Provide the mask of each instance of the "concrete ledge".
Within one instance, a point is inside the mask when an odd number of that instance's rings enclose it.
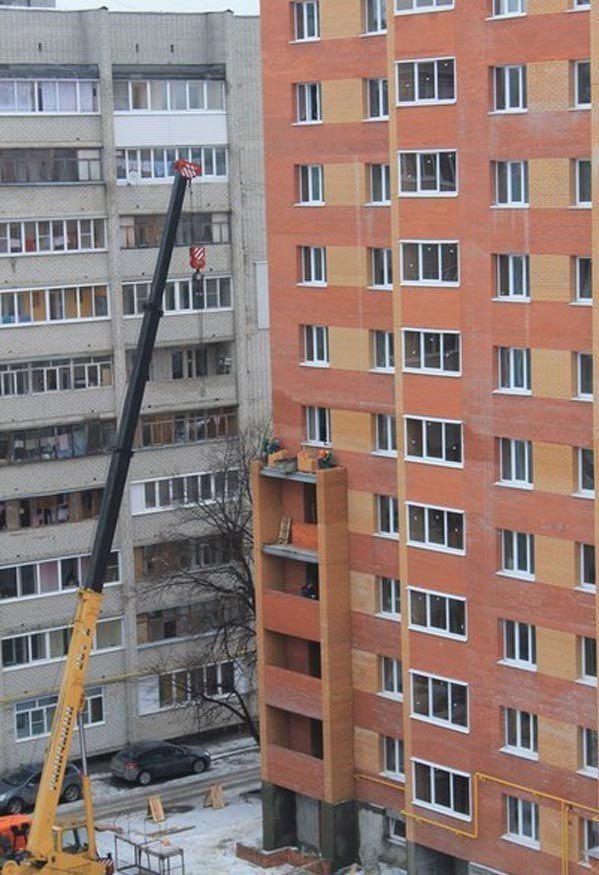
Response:
[[[267,851],[252,846],[236,843],[236,857],[264,869],[268,869],[287,864],[302,868],[303,872],[315,875],[330,875],[331,869],[330,863],[314,855],[301,852],[296,848],[288,847]]]

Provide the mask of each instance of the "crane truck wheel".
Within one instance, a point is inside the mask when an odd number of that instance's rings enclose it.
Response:
[[[152,776],[150,772],[145,769],[138,774],[137,779],[138,783],[143,786],[147,786],[152,780]]]
[[[19,797],[13,797],[8,801],[6,808],[8,813],[12,815],[21,814],[24,810],[25,806],[23,800]]]
[[[14,861],[8,861],[3,864],[0,864],[1,867],[0,870],[1,875],[18,875],[20,867],[19,864]]]

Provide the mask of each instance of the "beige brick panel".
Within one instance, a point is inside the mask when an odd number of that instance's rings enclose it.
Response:
[[[577,580],[576,573],[576,551],[574,542],[564,539],[553,538],[535,534],[535,578],[543,583],[566,588],[572,588]]]
[[[544,14],[565,11],[571,8],[570,0],[528,0],[527,9],[527,14],[531,15]]]
[[[570,169],[569,159],[555,158],[545,158],[541,159],[530,159],[529,164],[529,195],[531,208],[568,208],[571,204]]]
[[[540,397],[547,397],[563,399],[571,399],[573,395],[571,355],[569,351],[559,350],[533,349],[531,353],[532,389],[533,394]]]
[[[538,741],[539,759],[544,763],[573,772],[579,768],[578,729],[575,723],[556,720],[540,715],[538,719]]]
[[[374,575],[350,571],[350,588],[351,610],[371,614],[375,614],[378,608],[375,576]]]
[[[539,801],[539,826],[541,851],[558,858],[561,858],[562,850],[561,813],[559,808],[553,807],[543,803],[542,798]]]
[[[572,298],[571,286],[572,282],[572,277],[570,257],[561,255],[533,255],[530,258],[531,286],[531,299],[538,301],[552,301],[569,302]]]
[[[354,286],[363,287],[367,285],[367,251],[365,247],[346,247],[328,246],[327,251],[327,280],[330,285],[341,286]]]
[[[537,667],[539,672],[550,676],[572,681],[576,679],[579,674],[577,652],[577,641],[575,636],[568,633],[542,627],[537,627],[536,635],[537,639]]]
[[[566,110],[571,105],[570,92],[570,70],[569,61],[551,61],[553,62],[531,63],[527,65],[527,97],[529,111],[536,112]],[[550,0],[543,0],[546,6]]]
[[[323,102],[323,119],[326,124],[362,122],[364,114],[363,87],[361,79],[348,79],[346,80],[330,80],[322,82]]]
[[[367,329],[329,327],[329,355],[331,368],[356,371],[368,371],[371,365],[370,348],[370,339]]]
[[[329,39],[355,37],[362,33],[362,19],[361,0],[328,0],[320,5],[321,39]]]
[[[372,419],[370,414],[348,410],[334,409],[331,412],[331,422],[335,448],[350,451],[364,453],[369,453],[373,450],[372,427]]]
[[[367,199],[366,187],[366,176],[363,164],[359,161],[342,163],[329,163],[324,166],[324,182],[325,200],[328,206],[351,206],[362,205]]]
[[[356,771],[368,773],[378,773],[381,769],[381,757],[379,736],[372,731],[356,727],[354,730],[354,760]]]
[[[375,526],[374,499],[372,493],[361,492],[353,490],[348,490],[348,527],[350,532],[369,535],[373,534]]]
[[[570,495],[574,490],[574,454],[571,446],[538,442],[534,442],[533,447],[534,471],[534,485],[537,490]]]
[[[359,690],[370,693],[377,693],[381,688],[379,668],[379,663],[377,655],[366,651],[352,649],[352,672],[353,686]]]

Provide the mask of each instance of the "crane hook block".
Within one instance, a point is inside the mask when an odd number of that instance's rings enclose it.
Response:
[[[195,245],[190,247],[189,253],[190,255],[190,266],[197,272],[202,271],[206,265],[206,250],[205,246],[197,246]]]
[[[173,168],[181,174],[185,178],[190,180],[202,175],[202,169],[199,164],[182,159],[178,159],[173,164]]]

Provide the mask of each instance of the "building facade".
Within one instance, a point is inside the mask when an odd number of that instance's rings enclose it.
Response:
[[[594,304],[592,162],[597,121],[590,94],[597,81],[599,10],[583,0],[311,0],[284,5],[266,0],[262,12],[268,246],[270,254],[274,431],[286,449],[332,449],[338,468],[284,476],[272,466],[255,470],[265,848],[296,841],[320,851],[338,867],[359,857],[366,866],[381,858],[415,873],[570,873],[597,868],[598,808],[594,451],[597,422],[593,399]],[[291,541],[281,538],[280,518],[291,519]]]
[[[227,689],[237,672],[230,661],[215,662],[210,650],[213,604],[197,604],[193,592],[156,585],[156,566],[205,569],[222,563],[222,553],[191,507],[217,498],[231,486],[214,463],[230,436],[269,417],[268,358],[258,20],[225,13],[183,15],[0,9],[0,636],[3,642],[0,681],[0,767],[41,757],[50,727],[74,608],[73,588],[84,577],[112,443],[170,195],[172,161],[181,157],[200,163],[204,172],[186,197],[164,299],[164,309],[110,567],[94,655],[90,665],[86,713],[91,753],[108,751],[137,738],[178,736],[198,730],[197,708],[184,706],[195,690]],[[203,280],[193,281],[188,246],[204,243],[208,261]]]

